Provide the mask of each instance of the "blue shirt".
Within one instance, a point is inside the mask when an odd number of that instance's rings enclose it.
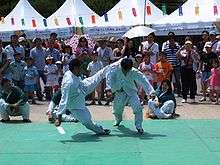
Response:
[[[46,49],[44,48],[38,48],[34,47],[36,48],[31,49],[30,54],[30,58],[31,56],[34,60],[34,65],[37,69],[38,70],[43,71],[46,64],[45,65],[46,53]]]
[[[54,61],[56,62],[57,61],[61,61],[61,53],[59,52],[60,51],[54,48],[48,48],[46,51],[46,56],[48,57],[49,56],[53,57]]]
[[[38,72],[36,67],[34,66],[26,66],[24,69],[24,79],[25,85],[33,85],[37,84]]]
[[[12,62],[9,66],[9,70],[13,80],[17,81],[21,81],[24,80],[24,69],[26,65],[27,64],[23,61],[21,61],[17,62],[19,61],[16,61]]]

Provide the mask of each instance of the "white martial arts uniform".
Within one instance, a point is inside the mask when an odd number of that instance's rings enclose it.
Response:
[[[112,93],[114,94],[113,109],[113,113],[115,117],[116,123],[120,123],[122,120],[122,115],[124,108],[127,103],[132,107],[134,115],[135,115],[135,125],[137,129],[142,129],[143,115],[142,111],[143,107],[141,105],[137,92],[138,92],[137,85],[141,85],[146,93],[150,94],[155,92],[153,88],[146,77],[145,78],[144,74],[137,70],[137,69],[133,68],[128,72],[126,76],[123,74],[122,70],[121,65],[117,65],[119,66],[115,67],[108,72],[106,79],[106,90],[111,89]]]
[[[74,118],[78,120],[80,122],[87,128],[93,131],[97,134],[103,134],[104,132],[103,128],[101,126],[94,123],[91,118],[91,115],[88,109],[85,105],[85,99],[86,95],[87,95],[94,91],[98,84],[105,78],[106,74],[106,72],[108,72],[110,66],[107,66],[98,72],[93,76],[85,79],[83,80],[75,75],[70,71],[66,72],[63,78],[61,89],[62,93],[62,97],[60,102],[59,107],[57,114],[58,115],[65,113],[65,110],[68,109],[73,114]]]

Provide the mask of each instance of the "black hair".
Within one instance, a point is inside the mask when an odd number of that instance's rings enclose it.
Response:
[[[15,37],[19,38],[18,37],[18,35],[14,34],[10,36],[10,40],[11,39]]]
[[[35,60],[33,58],[29,56],[30,57],[25,57],[25,61],[31,60]]]
[[[65,53],[66,53],[65,49],[69,48],[70,50],[70,55],[74,54],[72,52],[72,47],[69,45],[63,45],[62,48],[62,52]]]
[[[50,37],[55,36],[57,37],[57,33],[53,32],[50,34]]]
[[[6,78],[3,77],[1,81],[1,85],[2,87],[5,83],[10,82],[10,80]]]
[[[175,36],[175,33],[171,31],[168,33],[168,36],[172,35],[170,36]]]
[[[165,56],[167,57],[167,53],[165,51],[161,51],[160,53],[159,51],[159,56],[162,56],[160,55]]]
[[[121,66],[124,70],[128,71],[129,70],[133,67],[133,61],[132,60],[128,58],[124,58],[121,62]]]
[[[84,37],[83,37],[79,38],[78,48],[79,47],[81,47],[81,43],[84,39],[86,41],[86,45],[87,49],[89,46],[88,45],[88,40]]]
[[[162,81],[160,86],[159,89],[162,90],[162,86],[165,82],[168,86],[168,91],[166,92],[170,93],[174,92],[172,90],[172,86],[170,80],[167,79]]]
[[[78,59],[74,59],[70,61],[69,66],[69,70],[71,71],[76,67],[81,67],[81,61]]]
[[[154,32],[151,33],[147,36],[151,35],[151,37],[152,35],[154,39],[156,36]]]
[[[203,30],[201,34],[205,33],[209,35],[209,32],[205,30],[204,31]]]
[[[35,45],[37,41],[41,41],[42,43],[42,39],[40,38],[35,38],[34,41]]]
[[[120,38],[119,40],[118,38],[116,42],[122,42],[124,45],[124,40]]]

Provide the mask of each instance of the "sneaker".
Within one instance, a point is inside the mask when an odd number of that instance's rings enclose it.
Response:
[[[96,105],[96,103],[97,102],[93,101],[88,105]]]
[[[103,105],[101,101],[98,101],[98,105]]]
[[[181,103],[182,102],[183,103],[187,103],[187,100],[186,99],[182,99]]]
[[[1,122],[4,123],[11,121],[10,120],[10,118],[6,119],[1,119]]]
[[[37,104],[35,100],[33,98],[32,103],[33,104]]]
[[[109,135],[111,132],[111,130],[107,129],[102,130],[105,131],[96,135],[98,135],[102,136],[103,135]]]
[[[26,123],[31,123],[31,120],[29,119],[23,119],[23,122]]]
[[[119,126],[121,122],[115,121],[116,122],[112,125],[115,127],[118,127]]]
[[[107,106],[111,103],[108,101],[104,104]]]
[[[144,132],[143,128],[137,128],[137,130],[139,134],[143,134]]]
[[[191,99],[190,103],[196,103],[195,99]]]
[[[206,101],[206,98],[204,97],[199,100],[201,102]]]

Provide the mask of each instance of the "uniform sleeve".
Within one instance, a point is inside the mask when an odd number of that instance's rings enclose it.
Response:
[[[155,91],[152,86],[149,82],[145,75],[139,71],[137,70],[138,71],[134,71],[134,75],[132,76],[134,76],[134,80],[143,87],[145,92],[150,95],[150,94],[155,93]]]
[[[58,110],[57,115],[60,115],[65,113],[67,102],[68,104],[68,100],[70,89],[70,84],[68,83],[63,83],[61,90],[62,95],[61,98],[59,105],[59,106]]]
[[[110,90],[111,89],[112,91],[113,85],[113,84],[116,80],[116,69],[112,69],[114,70],[109,70],[109,72],[107,72],[106,77],[106,90]]]

